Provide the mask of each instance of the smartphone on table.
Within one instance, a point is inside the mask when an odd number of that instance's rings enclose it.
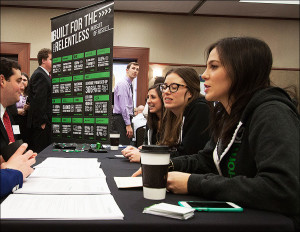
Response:
[[[193,208],[197,210],[197,211],[201,211],[220,212],[242,212],[243,210],[243,208],[239,206],[234,203],[230,202],[218,201],[179,201],[178,203],[179,205],[184,207]]]

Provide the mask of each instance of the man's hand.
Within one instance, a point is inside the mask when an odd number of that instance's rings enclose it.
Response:
[[[32,165],[36,162],[35,158],[37,154],[30,150],[25,153],[24,153],[26,149],[29,146],[25,143],[23,143],[18,149],[10,158],[7,162],[1,164],[1,168],[8,168],[17,170],[21,171],[23,175],[23,180],[33,172],[33,168],[31,168],[31,164]]]
[[[126,135],[128,138],[132,138],[133,136],[133,130],[131,126],[132,125],[127,125],[126,127],[126,131],[127,131]]]
[[[167,189],[172,192],[176,194],[187,194],[188,192],[188,188],[187,186],[188,180],[191,174],[190,173],[176,172],[169,172],[168,174],[167,185]]]
[[[25,111],[29,110],[30,107],[29,104],[25,104],[23,108]]]
[[[46,126],[46,123],[45,123],[41,125],[41,128],[44,130]]]
[[[26,112],[22,107],[22,109],[18,109],[18,114],[23,116],[27,113]]]
[[[1,154],[0,157],[0,165],[3,163],[5,163],[5,161],[2,156]]]

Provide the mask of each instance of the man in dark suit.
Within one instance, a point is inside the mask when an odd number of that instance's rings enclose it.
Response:
[[[52,54],[50,49],[45,48],[40,50],[37,56],[39,65],[40,65],[34,72],[31,77],[29,83],[29,92],[28,96],[30,107],[28,113],[27,126],[31,131],[31,138],[29,144],[29,148],[36,152],[40,152],[50,144],[51,144],[51,114],[52,110],[51,103],[51,78],[50,74],[52,66]]]
[[[0,162],[1,166],[0,173],[1,180],[0,181],[1,186],[0,191],[0,196],[3,197],[10,193],[15,189],[22,187],[23,179],[27,177],[33,170],[30,166],[35,163],[35,158],[36,154],[31,151],[26,152],[23,156],[28,144],[22,144],[18,150],[8,159],[5,161],[1,155],[4,148],[9,144],[15,142],[15,134],[17,134],[17,128],[13,128],[11,123],[12,117],[10,117],[6,110],[8,106],[15,104],[19,101],[20,96],[21,92],[21,88],[23,84],[21,74],[20,67],[17,62],[7,59],[1,57],[0,70],[0,113],[1,117],[0,126]]]
[[[0,134],[0,155],[3,148],[9,144],[10,142],[14,142],[17,138],[16,136],[19,134],[18,127],[13,125],[13,118],[10,113],[6,108],[17,103],[19,100],[21,92],[22,82],[20,67],[17,62],[7,59],[1,57],[1,78],[0,107],[1,118],[0,129],[1,133]],[[5,128],[5,123],[9,123],[9,128]],[[7,132],[8,129],[8,134]]]

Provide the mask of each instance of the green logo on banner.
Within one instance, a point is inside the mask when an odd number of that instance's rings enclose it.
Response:
[[[105,48],[103,49],[98,49],[97,51],[97,55],[108,54],[110,53],[110,48]]]
[[[86,80],[94,79],[103,78],[109,78],[110,76],[110,72],[100,72],[98,73],[86,74],[85,77]]]
[[[61,118],[53,117],[52,118],[52,122],[55,123],[60,123],[61,122]]]
[[[72,118],[72,123],[76,123],[79,124],[83,123],[83,118]]]
[[[109,123],[109,119],[107,118],[96,118],[96,124],[103,124],[108,125]]]
[[[83,97],[75,97],[74,99],[74,103],[82,103],[83,101]]]
[[[79,54],[74,54],[73,57],[74,61],[76,59],[78,59],[84,58],[84,53],[77,53]]]
[[[58,83],[60,82],[60,78],[52,78],[52,82],[53,84]]]
[[[62,118],[62,122],[65,123],[71,123],[71,118]]]
[[[76,75],[78,76],[73,76],[73,81],[82,81],[83,79],[83,75]]]
[[[67,82],[71,82],[72,80],[72,76],[68,76],[70,77],[61,77],[60,79],[60,83]]]
[[[73,103],[74,101],[74,99],[72,98],[62,98],[62,103]]]
[[[52,61],[53,64],[61,62],[61,57],[56,57],[58,58],[53,58]]]
[[[84,123],[89,124],[94,124],[95,122],[95,118],[84,118]]]
[[[62,61],[64,62],[65,61],[71,61],[72,59],[72,55],[70,55],[62,57]]]
[[[95,96],[94,97],[94,101],[109,101],[109,95],[97,95]]]
[[[96,54],[96,50],[91,51],[85,52],[85,57],[89,57],[97,55]]]
[[[53,98],[52,101],[53,104],[60,104],[61,102],[61,98]]]

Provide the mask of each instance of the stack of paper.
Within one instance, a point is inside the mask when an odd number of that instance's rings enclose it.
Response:
[[[99,163],[97,158],[64,158],[50,157],[46,159],[41,163],[33,167],[36,168],[42,168],[40,167],[47,168],[61,168],[70,167],[75,168],[90,167],[94,167],[99,168],[101,163],[100,162]]]
[[[146,213],[155,215],[168,217],[178,219],[185,220],[190,218],[194,216],[194,213],[195,209],[191,208],[187,208],[175,205],[164,203],[160,203],[151,206],[144,209],[143,213]]]
[[[24,182],[22,188],[18,189],[15,193],[40,194],[109,194],[110,192],[106,181],[106,177],[102,169],[99,168],[100,164],[96,158],[56,158],[48,158],[40,164],[35,166],[35,170]]]
[[[44,219],[48,220],[64,219],[87,220],[96,220],[123,219],[124,216],[111,194],[106,181],[106,177],[103,171],[100,167],[100,163],[94,158],[48,158],[43,162],[35,167],[34,172],[23,182],[23,187],[17,190],[11,195],[7,197],[1,205],[1,219]]]
[[[57,178],[53,179],[47,178],[29,178],[23,183],[23,187],[18,189],[13,193],[22,194],[109,194],[110,192],[105,178],[78,179],[61,179]]]
[[[65,220],[110,220],[123,219],[124,215],[119,208],[111,194],[101,195],[39,195],[17,194],[10,194],[1,205],[1,219],[28,219]]]
[[[132,188],[141,187],[143,186],[142,181],[142,177],[114,177],[114,179],[118,188]]]

